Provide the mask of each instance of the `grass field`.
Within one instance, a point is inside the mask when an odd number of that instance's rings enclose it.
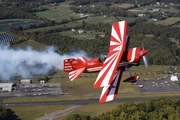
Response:
[[[180,17],[170,17],[172,18],[168,18],[164,20],[160,21],[155,24],[157,24],[170,25],[178,21],[180,21]]]
[[[57,22],[59,22],[63,20],[64,19],[68,19],[72,17],[75,18],[79,17],[75,15],[72,10],[70,10],[69,1],[68,2],[64,2],[57,6],[51,5],[46,6],[46,8],[50,9],[42,12],[37,12],[35,13],[36,15],[44,18],[49,18],[47,19],[53,20]]]
[[[117,5],[117,7],[126,8],[133,7],[135,5],[133,4],[119,4],[121,5]]]
[[[94,31],[86,31],[85,33],[81,33],[75,32],[77,33],[70,31],[65,31],[60,33],[65,36],[69,36],[77,38],[80,40],[89,39],[95,39],[95,35],[98,33]]]
[[[84,74],[76,80],[72,82],[67,78],[67,73],[65,73],[62,71],[58,71],[56,75],[55,74],[53,78],[51,78],[49,82],[52,83],[61,83],[64,93],[69,93],[66,95],[64,95],[60,97],[50,97],[28,98],[14,98],[6,99],[5,98],[4,103],[27,102],[37,102],[50,101],[71,100],[84,100],[88,99],[93,98],[98,95],[100,95],[102,89],[101,88],[97,89],[92,88],[93,85],[98,73],[93,73],[88,74],[88,73]],[[44,113],[49,113],[54,112],[61,109],[64,109],[71,106],[72,105],[53,105],[51,106],[39,106],[17,107],[7,107],[5,108],[10,109],[15,112],[15,114],[19,116],[20,119],[26,120],[35,119],[44,115],[46,114]],[[109,102],[111,103],[100,104],[96,103],[83,106],[77,109],[73,112],[55,119],[58,120],[65,120],[65,119],[68,115],[78,113],[76,114],[81,114],[94,116],[98,116],[104,112],[110,111],[120,104],[123,104],[121,103],[113,103]],[[175,96],[180,94],[178,93],[168,93],[144,94],[140,94],[140,92],[135,86],[130,83],[125,83],[121,82],[119,90],[118,98],[127,98],[148,97],[156,97],[171,96]],[[166,70],[163,66],[154,66],[156,65],[151,66],[147,69],[144,68],[146,67],[142,65],[138,67],[132,67],[132,72],[135,73],[148,73],[161,71]],[[148,74],[144,74],[139,76],[146,78],[157,79],[157,77],[166,76],[163,74],[156,74],[150,75]],[[128,77],[129,77],[129,73],[125,71],[122,76],[122,80]],[[61,77],[62,75],[66,77]]]
[[[83,20],[84,21],[87,23],[97,23],[102,22],[112,24],[114,22],[119,21],[114,17],[105,17],[107,18],[101,17],[91,17],[91,18],[80,20],[74,22],[70,22],[66,24],[58,25],[54,26],[50,26],[46,27],[33,29],[25,30],[24,31],[24,32],[28,32],[41,31],[52,29],[56,29],[57,28],[66,26],[67,27],[72,27],[73,28],[77,26],[82,24]]]
[[[25,106],[21,107],[23,106],[5,107],[6,109],[10,109],[19,117],[16,119],[27,120],[34,120],[40,117],[45,116],[45,114],[48,114],[58,110],[62,110],[67,108],[73,105],[50,105],[46,106]],[[15,118],[12,118],[12,120],[15,120]]]
[[[18,49],[28,49],[26,48],[30,47],[34,50],[41,50],[41,51],[46,49],[47,46],[41,43],[36,42],[36,41],[29,40],[24,42],[23,42],[19,44],[13,45],[13,48]]]

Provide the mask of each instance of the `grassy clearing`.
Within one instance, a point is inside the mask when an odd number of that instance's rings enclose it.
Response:
[[[74,28],[76,26],[81,25],[84,20],[86,23],[101,23],[99,22],[107,23],[111,24],[117,21],[118,21],[115,17],[111,16],[113,17],[92,17],[87,19],[79,20],[74,22],[70,22],[66,24],[58,25],[54,26],[50,26],[46,27],[33,29],[25,30],[23,31],[25,32],[29,32],[42,31],[46,30],[55,29],[57,28],[67,26],[65,27],[70,27]]]
[[[89,23],[95,24],[96,23],[102,23],[100,22],[104,23],[108,23],[111,24],[117,21],[118,21],[115,17],[111,16],[109,17],[105,17],[101,16],[99,17],[92,17],[87,19],[79,20],[78,22],[82,23],[82,21],[86,21],[84,22]]]
[[[70,27],[74,28],[76,26],[82,24],[79,22],[70,22],[67,24],[58,25],[54,26],[50,26],[41,28],[30,29],[22,31],[25,32],[29,32],[42,31],[47,30],[60,28],[66,26],[66,27]]]
[[[70,6],[67,4],[70,2],[64,2],[59,6],[52,6],[54,5],[50,6],[46,6],[46,8],[50,9],[42,12],[36,12],[35,14],[38,16],[52,20],[57,21],[55,22],[59,22],[63,20],[64,19],[68,19],[72,17],[75,18],[77,17],[75,14],[74,15],[72,10],[70,10]]]
[[[65,32],[61,32],[62,35],[74,37],[80,39],[78,40],[91,39],[95,39],[95,35],[98,34],[97,32],[93,31],[87,31],[84,33],[76,33],[71,31],[67,31]]]
[[[136,19],[137,18],[132,18],[120,17],[116,17],[120,20],[119,21],[127,20],[126,21],[130,22],[134,22]]]
[[[13,45],[13,48],[20,49],[28,49],[26,48],[30,47],[34,50],[44,50],[48,47],[47,46],[41,43],[35,41],[29,40],[24,42],[23,42],[19,44]]]
[[[62,110],[67,108],[73,105],[49,105],[47,106],[25,106],[21,107],[23,106],[9,107],[4,107],[7,109],[11,109],[18,117],[18,119],[25,120],[34,120],[45,115],[46,114],[48,114],[58,110]]]
[[[178,21],[180,21],[180,17],[170,17],[172,18],[168,18],[164,20],[157,22],[155,23],[157,24],[170,25]]]
[[[160,8],[161,12],[172,12],[177,13],[179,10],[178,9],[170,8]]]
[[[133,4],[121,4],[119,5],[118,6],[118,7],[125,8],[133,7],[135,5]]]

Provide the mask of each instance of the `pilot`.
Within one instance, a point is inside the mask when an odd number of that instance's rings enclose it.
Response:
[[[100,63],[101,62],[104,62],[106,59],[106,55],[105,54],[101,54],[99,58]]]

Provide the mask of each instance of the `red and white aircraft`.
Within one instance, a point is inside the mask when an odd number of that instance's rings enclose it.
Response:
[[[113,23],[112,28],[110,40],[110,44],[109,51],[110,52],[102,54],[99,56],[90,60],[88,60],[84,57],[80,57],[76,59],[74,58],[65,59],[64,62],[64,70],[65,72],[69,72],[69,79],[72,81],[79,77],[82,73],[100,72],[94,84],[94,88],[104,87],[103,88],[100,98],[99,103],[107,102],[112,100],[116,98],[118,91],[119,86],[123,71],[128,70],[130,73],[130,77],[124,80],[123,82],[136,82],[139,78],[139,76],[132,76],[131,72],[129,68],[134,65],[137,66],[141,63],[143,58],[146,67],[147,65],[147,61],[145,57],[148,51],[143,49],[139,47],[132,48],[130,49],[128,48],[129,44],[130,37],[126,35],[127,28],[128,24],[126,21],[120,21],[122,22],[117,22]]]

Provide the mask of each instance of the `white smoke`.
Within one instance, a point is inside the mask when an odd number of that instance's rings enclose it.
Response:
[[[39,74],[45,74],[50,70],[53,68],[61,70],[63,70],[63,60],[69,58],[76,58],[82,56],[86,56],[86,53],[82,51],[81,51],[77,53],[73,53],[66,55],[61,55],[55,52],[55,48],[53,47],[49,47],[44,51],[40,51],[32,50],[29,46],[26,50],[18,49],[13,49],[8,46],[0,46],[0,79],[3,80],[7,80],[11,78],[12,77],[19,75],[25,78],[31,77],[32,75]]]

